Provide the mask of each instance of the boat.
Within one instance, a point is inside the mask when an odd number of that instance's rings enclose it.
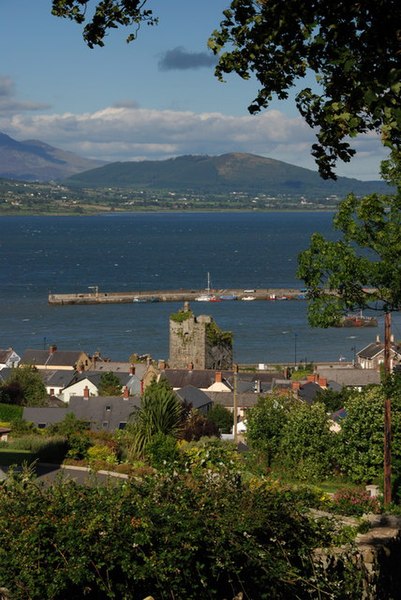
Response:
[[[255,297],[253,296],[245,296],[241,299],[244,301],[251,301],[255,300]]]
[[[210,274],[208,271],[207,276],[207,283],[206,294],[201,294],[200,296],[196,297],[195,296],[195,301],[200,302],[204,302],[219,301],[213,298],[217,298],[210,293],[211,289],[210,280]]]
[[[361,311],[359,314],[347,314],[340,318],[338,322],[335,326],[338,327],[378,327],[378,320],[374,317],[363,315]]]
[[[146,303],[148,299],[139,297],[134,297],[132,301],[134,303]]]

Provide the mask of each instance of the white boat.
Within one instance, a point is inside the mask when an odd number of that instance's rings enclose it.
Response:
[[[244,301],[251,301],[255,300],[255,297],[251,296],[246,296],[241,299]]]
[[[207,276],[207,283],[206,294],[203,294],[195,298],[195,301],[202,302],[206,302],[215,301],[215,297],[210,293],[211,288],[210,283],[210,274],[208,271]]]

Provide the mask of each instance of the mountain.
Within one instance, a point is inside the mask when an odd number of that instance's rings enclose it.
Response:
[[[160,161],[122,162],[113,163],[68,177],[66,184],[89,187],[126,187],[183,192],[213,193],[244,192],[251,193],[278,194],[318,196],[335,194],[342,195],[352,192],[357,194],[382,193],[389,193],[389,187],[384,182],[378,181],[365,182],[354,179],[339,177],[337,181],[324,181],[317,172],[280,161],[255,155],[242,153],[231,153],[218,156],[183,156]]]
[[[92,160],[80,157],[70,152],[66,152],[37,140],[16,141],[4,133],[0,133],[0,177],[28,181],[39,181],[60,180],[77,173],[106,164],[102,161]]]

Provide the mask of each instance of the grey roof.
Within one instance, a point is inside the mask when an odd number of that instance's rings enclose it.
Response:
[[[129,390],[131,395],[136,393],[140,393],[140,386],[141,388],[140,380],[136,375],[132,375],[127,372],[115,372],[112,374],[117,377],[120,383],[121,387],[127,386]],[[93,371],[89,370],[82,373],[76,372],[73,378],[66,387],[66,389],[75,384],[81,381],[85,381],[86,380],[92,383],[97,388],[99,387],[102,376],[104,372]]]
[[[234,392],[207,392],[208,395],[212,400],[214,404],[219,404],[227,408],[233,408],[234,404]],[[258,394],[252,393],[245,393],[243,394],[237,394],[237,403],[239,408],[250,408],[256,405],[258,400]]]
[[[126,399],[121,397],[108,397],[98,396],[85,399],[82,397],[71,397],[69,405],[69,410],[75,414],[77,418],[91,423],[91,428],[97,430],[113,431],[119,428],[120,424],[128,422],[130,416],[134,411],[140,407],[141,401],[139,396],[131,397]]]
[[[70,370],[42,370],[44,371],[39,371],[46,386],[53,387],[64,388],[69,385],[75,376],[74,372]]]
[[[46,365],[50,367],[64,366],[75,367],[83,352],[79,350],[75,351],[56,350],[52,352],[48,350],[28,349],[24,353],[21,359],[21,364],[30,365]]]
[[[135,374],[140,378],[142,378],[146,371],[148,367],[145,363],[135,363],[134,365],[129,362],[103,361],[96,360],[92,366],[89,370],[96,372],[112,372],[116,374],[121,373],[130,373],[133,366],[135,369]]]
[[[319,376],[328,379],[326,381],[335,382],[343,387],[362,387],[368,385],[380,383],[380,374],[377,370],[373,369],[349,368],[323,368],[319,370]]]
[[[121,423],[126,423],[134,410],[140,406],[140,397],[131,397],[127,399],[120,397],[91,397],[87,400],[82,397],[72,397],[68,406],[60,408],[47,408],[25,407],[23,413],[24,419],[35,424],[46,424],[46,426],[62,421],[68,413],[72,413],[79,419],[90,423],[93,430],[100,430],[113,431],[119,428]]]
[[[182,401],[184,401],[191,405],[195,409],[201,410],[207,408],[212,405],[212,401],[208,394],[197,388],[193,386],[189,385],[176,391],[176,393]]]
[[[15,353],[16,354],[14,350],[11,348],[7,348],[9,349],[0,349],[0,363],[1,363],[5,364],[10,357]]]
[[[372,359],[384,352],[384,342],[376,341],[372,343],[360,350],[357,354],[360,358]],[[391,351],[398,354],[400,353],[400,347],[395,344],[391,344]]]
[[[321,386],[314,382],[308,382],[301,385],[298,394],[299,398],[300,398],[309,404],[313,403],[314,400],[318,392],[321,392],[322,390]]]
[[[166,369],[161,372],[161,377],[167,380],[172,387],[180,389],[188,385],[191,385],[197,388],[202,388],[204,389],[210,387],[215,381],[215,371],[211,370],[183,369]],[[222,374],[224,380],[224,371]]]
[[[41,424],[46,424],[46,426],[56,423],[61,422],[69,412],[73,412],[67,407],[24,407],[23,412],[23,419],[36,425]]]

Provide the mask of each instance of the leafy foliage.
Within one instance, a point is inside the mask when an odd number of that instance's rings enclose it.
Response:
[[[46,389],[41,376],[36,368],[28,365],[13,369],[10,375],[1,386],[1,395],[3,403],[13,404],[25,406],[42,406],[46,405],[47,397]]]
[[[298,277],[303,279],[308,290],[309,304],[309,320],[312,325],[324,327],[334,325],[345,311],[356,308],[368,308],[391,312],[401,309],[401,190],[395,196],[382,196],[372,195],[359,199],[351,193],[340,205],[334,220],[334,228],[342,233],[342,237],[337,241],[328,241],[320,234],[316,233],[312,236],[310,248],[300,253],[299,260]]]
[[[282,440],[284,427],[289,417],[289,413],[294,403],[293,398],[274,394],[263,397],[259,397],[256,405],[247,412],[247,428],[246,439],[250,447],[264,452],[267,460],[267,466],[271,466],[274,459],[279,453]]]
[[[323,404],[317,403],[310,405],[299,402],[292,407],[283,429],[280,451],[282,463],[295,475],[301,479],[312,481],[322,479],[332,471],[332,464],[335,439],[335,434],[330,431],[327,414]]]
[[[206,596],[211,599],[232,598],[241,592],[245,597],[265,599],[330,597],[334,599],[361,597],[360,584],[354,574],[351,585],[346,585],[343,572],[334,570],[331,563],[323,573],[313,556],[313,550],[330,543],[333,535],[327,522],[316,523],[305,515],[295,495],[282,493],[266,486],[248,486],[229,473],[213,478],[207,468],[192,473],[145,477],[140,481],[133,479],[119,485],[81,486],[73,481],[58,481],[52,486],[45,487],[37,484],[27,472],[15,473],[0,487],[0,580],[15,600],[77,598],[83,595],[90,600],[121,598],[138,600],[150,595],[159,599],[178,598],[193,600]]]
[[[218,428],[221,433],[230,433],[233,426],[233,414],[227,409],[223,406],[219,404],[215,403],[210,411],[208,411],[207,416],[208,420],[214,423]]]
[[[191,408],[183,422],[180,433],[180,438],[187,441],[198,440],[204,437],[220,437],[220,432],[218,426],[206,416],[205,416],[198,411]]]
[[[297,108],[310,127],[317,129],[317,142],[313,146],[313,154],[323,177],[334,177],[333,169],[337,159],[348,162],[355,153],[347,138],[372,131],[380,132],[383,143],[399,150],[401,139],[401,117],[400,100],[401,59],[399,51],[399,33],[401,26],[401,9],[394,0],[366,0],[359,2],[328,3],[322,0],[313,3],[273,0],[266,1],[232,0],[218,31],[214,32],[209,42],[210,49],[221,56],[215,73],[222,81],[225,74],[234,72],[245,80],[255,75],[261,86],[256,97],[247,110],[256,113],[268,106],[275,94],[280,99],[288,99],[291,88],[310,73],[314,73],[316,80],[315,90],[307,85],[297,93],[295,100]]]
[[[115,373],[109,371],[101,374],[99,385],[99,395],[104,396],[117,396],[121,395],[122,389],[121,383],[118,377]]]
[[[179,431],[182,420],[182,405],[177,395],[162,380],[160,383],[153,381],[146,389],[142,399],[140,409],[132,415],[132,421],[127,427],[127,432],[132,456],[141,456],[147,444],[151,441],[153,436],[157,434],[161,434],[177,436]]]
[[[152,11],[144,8],[147,0],[102,0],[97,2],[91,2],[91,0],[53,0],[52,5],[52,14],[59,17],[67,18],[74,21],[80,25],[88,21],[83,30],[83,37],[88,46],[92,49],[95,45],[100,46],[104,46],[104,39],[107,35],[109,30],[119,27],[133,27],[133,31],[127,36],[127,42],[134,40],[141,23],[144,22],[149,25],[153,25],[157,23],[157,19],[152,15]],[[95,4],[91,18],[88,20],[87,8]]]

